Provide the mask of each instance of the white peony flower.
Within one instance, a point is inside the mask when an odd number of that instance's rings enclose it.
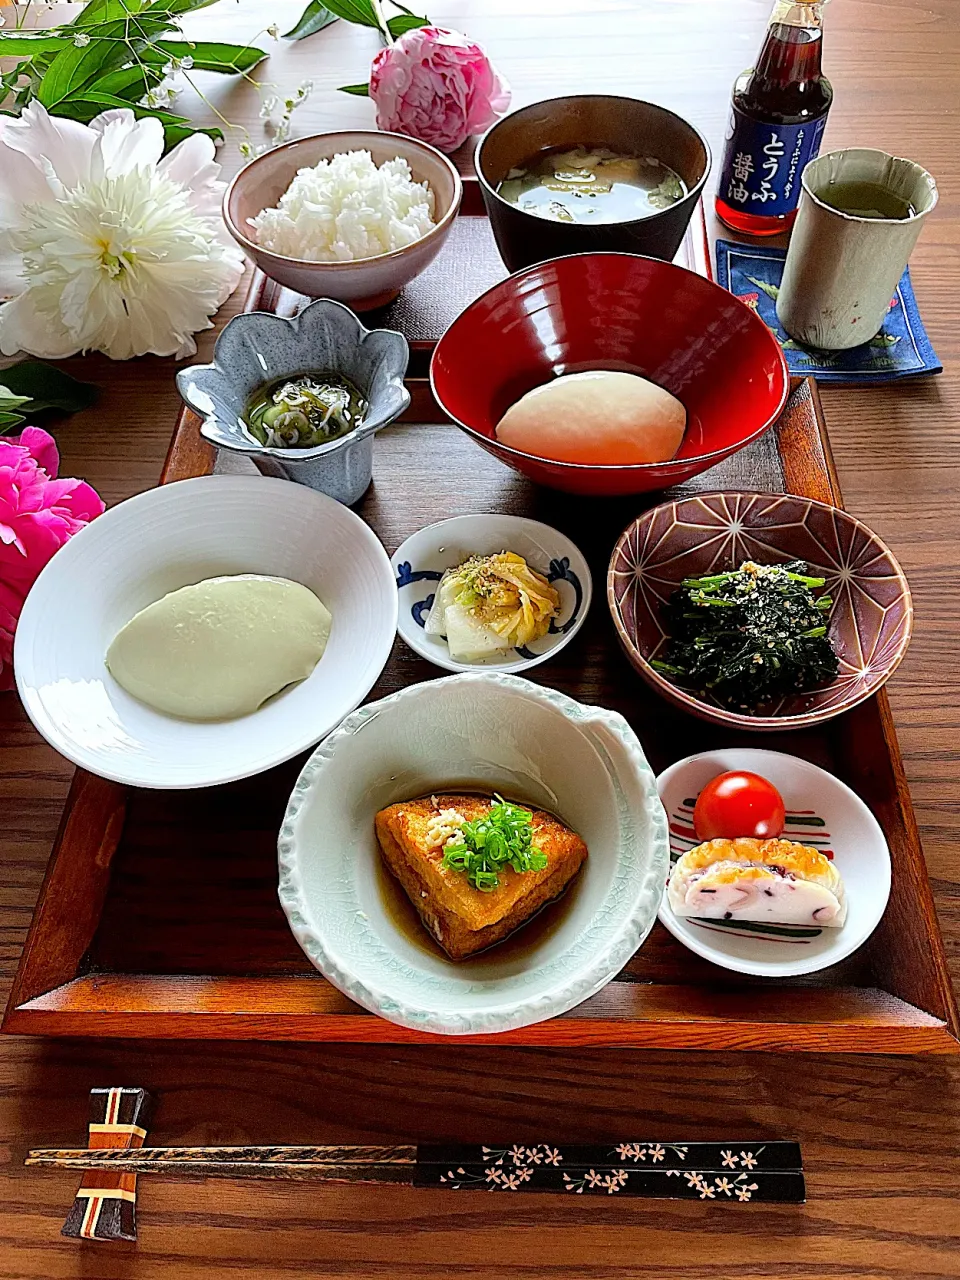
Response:
[[[244,269],[244,257],[228,238],[220,213],[221,183],[212,140],[204,134],[191,135],[162,159],[163,129],[155,118],[136,119],[127,108],[103,112],[88,125],[50,116],[40,104],[32,101],[18,119],[0,118],[0,297],[17,295],[0,306],[0,352],[9,355],[21,350],[50,360],[93,349],[118,360],[148,353],[185,357],[197,351],[192,334],[212,326],[210,317],[236,288]]]

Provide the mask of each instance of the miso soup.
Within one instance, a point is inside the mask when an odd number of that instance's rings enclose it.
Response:
[[[687,188],[677,173],[661,161],[652,158],[626,155],[603,148],[578,147],[572,150],[542,152],[512,170],[497,188],[498,195],[525,211],[550,220],[586,224],[625,222],[651,216],[673,205],[687,194]]]

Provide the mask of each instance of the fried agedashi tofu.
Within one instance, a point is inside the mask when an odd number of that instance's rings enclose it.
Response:
[[[472,794],[444,794],[395,804],[376,813],[376,835],[387,867],[402,885],[428,931],[452,959],[460,960],[500,942],[531,918],[539,909],[562,893],[579,870],[588,853],[584,841],[550,813],[532,809],[533,844],[546,856],[547,864],[542,870],[517,873],[508,865],[499,871],[499,885],[491,891],[478,890],[463,872],[443,865],[445,849],[438,831],[438,815],[445,810],[454,810],[468,822],[489,814],[493,801]]]

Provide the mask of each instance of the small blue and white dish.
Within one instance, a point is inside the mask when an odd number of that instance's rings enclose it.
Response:
[[[537,521],[512,515],[484,514],[455,517],[425,527],[406,539],[391,558],[399,594],[399,634],[412,650],[434,664],[449,671],[466,672],[480,668],[520,673],[552,657],[571,641],[584,622],[592,597],[592,580],[587,562],[575,544],[558,530]],[[452,661],[445,637],[425,633],[425,624],[442,574],[473,555],[490,555],[507,550],[522,556],[533,569],[544,575],[559,592],[561,601],[559,616],[552,621],[548,634],[532,644],[497,656],[468,663]]]
[[[347,306],[329,299],[318,299],[291,319],[259,311],[235,316],[216,339],[212,364],[191,366],[178,372],[175,379],[182,398],[202,419],[201,435],[217,448],[248,455],[262,473],[302,483],[350,506],[359,500],[372,480],[373,435],[399,417],[410,404],[410,394],[403,383],[410,352],[405,338],[395,330],[367,330]],[[335,373],[347,377],[365,397],[369,406],[358,427],[349,433],[307,450],[262,445],[247,427],[243,415],[255,391],[284,377],[310,373]]]

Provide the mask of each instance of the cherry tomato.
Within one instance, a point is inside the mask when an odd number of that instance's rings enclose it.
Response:
[[[781,795],[771,783],[755,773],[744,771],[730,771],[717,776],[704,787],[696,801],[693,820],[695,832],[701,841],[720,838],[752,837],[762,839],[776,838],[782,833],[785,823],[785,809]]]

